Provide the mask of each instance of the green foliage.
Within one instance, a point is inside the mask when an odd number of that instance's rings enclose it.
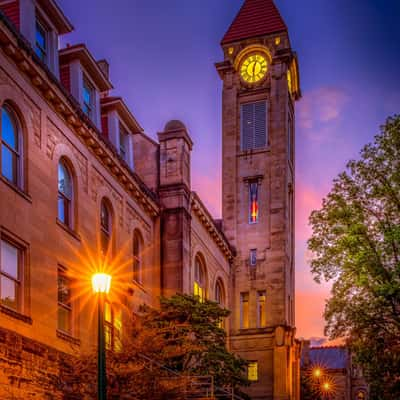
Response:
[[[123,352],[107,352],[107,363],[108,394],[110,399],[136,399],[149,400],[180,399],[187,381],[191,380],[193,376],[213,376],[214,385],[229,391],[233,388],[244,400],[247,396],[240,392],[239,387],[249,385],[245,375],[245,361],[229,352],[226,347],[226,333],[217,323],[229,315],[229,311],[221,308],[217,303],[209,301],[200,303],[196,297],[185,295],[176,295],[170,298],[161,298],[159,310],[142,305],[139,315],[135,316],[129,330],[130,334],[123,337]],[[69,375],[64,379],[80,399],[95,398],[96,392],[96,357],[93,353],[78,357]]]
[[[347,171],[342,173],[334,180],[333,187],[323,202],[321,209],[312,213],[310,217],[313,233],[307,245],[313,254],[311,269],[317,283],[323,279],[333,282],[332,295],[326,306],[325,317],[327,322],[326,331],[332,338],[343,336],[347,338],[371,385],[371,398],[382,400],[400,398],[400,117],[396,116],[388,119],[373,143],[363,147],[359,161],[350,161],[347,166]]]

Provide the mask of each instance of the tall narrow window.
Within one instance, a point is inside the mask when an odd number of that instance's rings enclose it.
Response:
[[[197,256],[195,260],[194,277],[194,286],[193,293],[194,291],[194,296],[198,296],[200,302],[204,302],[205,298],[205,269],[203,264],[199,256]]]
[[[241,329],[248,329],[249,327],[249,294],[250,293],[246,292],[240,294],[240,325]]]
[[[105,338],[105,342],[107,350],[116,351],[121,351],[122,347],[121,339],[122,325],[122,314],[121,310],[114,305],[106,301],[104,304],[104,318]]]
[[[250,252],[250,261],[249,263],[251,267],[255,267],[257,264],[257,249],[251,249]]]
[[[257,294],[257,326],[258,328],[262,328],[266,327],[266,291],[258,291]]]
[[[69,169],[64,160],[61,160],[58,165],[58,218],[62,223],[71,228],[72,228],[73,191],[72,177]]]
[[[58,329],[68,334],[72,334],[72,313],[71,292],[71,288],[70,279],[66,275],[64,270],[60,269],[58,271]]]
[[[224,292],[222,281],[218,280],[215,287],[215,301],[222,307],[224,307],[225,303]],[[222,318],[218,321],[217,325],[219,328],[223,328],[224,323]]]
[[[47,57],[48,45],[48,33],[44,26],[40,21],[36,21],[35,43],[35,52],[38,57],[44,62],[46,62]]]
[[[292,116],[289,113],[288,118],[288,130],[287,135],[288,145],[287,143],[288,159],[291,161],[293,161],[293,141],[294,137],[293,120]]]
[[[0,255],[0,299],[2,304],[17,311],[21,311],[22,281],[22,257],[21,250],[5,240],[1,240]]]
[[[247,377],[249,381],[258,381],[258,362],[256,361],[249,361],[247,365]]]
[[[22,181],[21,151],[22,147],[22,139],[17,119],[11,109],[7,106],[3,106],[1,110],[1,128],[0,132],[1,144],[1,172],[2,176],[15,185],[21,187]]]
[[[258,192],[258,188],[259,186],[257,181],[252,181],[254,182],[249,182],[249,223],[252,224],[257,223],[259,219],[259,207]]]
[[[121,123],[119,126],[119,132],[120,152],[120,156],[126,161],[127,161],[127,157],[128,145],[127,140],[128,142],[128,134],[125,128],[124,128]]]
[[[92,85],[91,85],[86,77],[84,77],[83,82],[82,94],[83,98],[83,103],[82,105],[83,111],[88,117],[92,117],[94,104],[94,89]]]
[[[140,233],[137,231],[134,232],[133,243],[133,278],[136,282],[141,283],[142,283],[142,239]]]
[[[258,102],[241,104],[241,146],[242,150],[261,149],[266,147],[267,143],[267,101],[262,101]]]
[[[110,246],[111,239],[112,233],[112,221],[110,208],[105,199],[102,199],[101,203],[100,216],[101,229],[100,234],[101,248],[103,255],[106,255],[109,250]]]

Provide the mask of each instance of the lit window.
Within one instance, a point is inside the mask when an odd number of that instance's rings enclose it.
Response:
[[[65,162],[66,161],[61,160],[58,165],[58,218],[61,222],[69,227],[72,227],[72,214],[73,194],[73,190],[72,177],[68,167]]]
[[[257,223],[259,218],[259,214],[258,193],[258,182],[249,182],[249,223],[252,224]]]
[[[120,124],[119,128],[119,132],[120,152],[120,156],[126,161],[127,161],[127,157],[128,145],[127,140],[128,142],[128,133],[122,125]]]
[[[267,104],[264,100],[260,102],[241,104],[241,146],[242,150],[261,149],[266,147],[267,143]]]
[[[35,52],[38,57],[44,62],[46,62],[47,55],[48,39],[47,41],[48,34],[47,30],[46,30],[41,22],[37,21],[36,22],[35,44]]]
[[[241,329],[248,329],[249,327],[249,293],[247,292],[245,293],[241,293],[240,296],[240,325]]]
[[[141,283],[142,283],[142,239],[138,231],[134,231],[133,244],[133,278],[136,282]]]
[[[94,89],[92,85],[89,82],[87,78],[83,78],[83,103],[82,105],[83,111],[88,117],[92,117],[94,104]]]
[[[22,140],[18,124],[14,114],[8,106],[3,106],[1,110],[1,128],[0,132],[1,144],[1,175],[16,186],[21,186],[22,182],[21,175],[22,175],[21,154],[22,145],[21,142]]]
[[[250,252],[250,266],[252,267],[256,266],[257,262],[257,249],[251,249]]]
[[[72,332],[72,316],[71,293],[71,288],[70,279],[66,275],[64,270],[59,269],[58,272],[58,329],[66,333],[71,334]]]
[[[254,361],[250,361],[252,362],[248,362],[247,367],[247,377],[249,381],[258,381],[258,362]]]
[[[199,257],[196,257],[195,261],[194,278],[194,296],[198,296],[200,302],[204,302],[205,298],[205,272],[204,267]]]
[[[101,248],[103,255],[106,255],[109,250],[111,240],[112,232],[112,224],[110,208],[105,199],[102,199],[100,212],[101,232],[100,231],[101,239]]]
[[[2,304],[19,312],[21,308],[21,299],[22,293],[21,282],[22,270],[21,272],[22,257],[21,250],[10,243],[3,240],[1,240],[0,255],[0,299]]]
[[[121,336],[122,328],[122,312],[113,305],[108,302],[104,302],[104,319],[105,339],[106,349],[118,352],[122,350]]]
[[[257,294],[257,326],[258,328],[262,328],[266,327],[266,292],[264,291],[258,291]]]
[[[366,398],[365,393],[362,391],[360,391],[357,393],[356,400],[365,400]]]

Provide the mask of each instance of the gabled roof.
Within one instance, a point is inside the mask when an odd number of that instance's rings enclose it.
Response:
[[[274,0],[245,0],[245,1],[228,30],[221,41],[221,45],[249,38],[267,35],[284,31],[287,32],[287,27],[273,1]]]
[[[71,23],[64,14],[60,7],[58,5],[55,0],[38,0],[38,3],[48,15],[53,23],[54,23],[57,30],[59,34],[64,34],[69,33],[74,29]]]
[[[105,110],[110,110],[115,109],[118,113],[120,117],[125,123],[132,133],[136,133],[143,132],[143,129],[133,115],[121,97],[113,97],[109,96],[100,99],[101,103],[102,110],[107,111]]]
[[[90,76],[100,91],[106,91],[114,88],[108,78],[104,74],[102,70],[91,54],[87,48],[85,44],[76,44],[59,50],[59,58],[60,66],[68,64],[74,60],[79,60],[84,67],[86,71]]]

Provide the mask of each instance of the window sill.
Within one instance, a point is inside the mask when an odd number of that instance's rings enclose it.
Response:
[[[80,242],[81,240],[81,238],[79,234],[70,228],[62,222],[57,218],[56,221],[57,225],[61,228],[66,232],[76,239],[76,240]]]
[[[80,339],[74,337],[70,335],[70,334],[58,329],[57,329],[56,333],[57,337],[74,345],[79,346],[81,345]]]
[[[11,317],[31,325],[32,323],[32,318],[8,307],[1,304],[0,305],[0,312],[5,314]]]
[[[254,149],[246,150],[239,150],[237,154],[237,155],[242,157],[246,157],[258,154],[261,154],[266,152],[270,152],[270,145],[267,146],[263,148]]]
[[[0,180],[15,192],[26,200],[30,203],[32,204],[32,198],[20,188],[12,183],[2,176],[0,176]]]

